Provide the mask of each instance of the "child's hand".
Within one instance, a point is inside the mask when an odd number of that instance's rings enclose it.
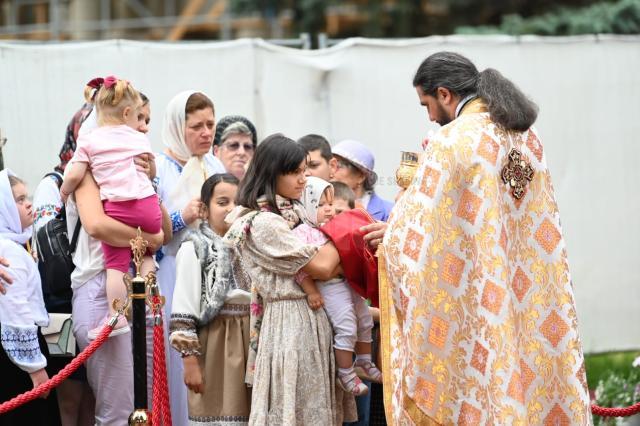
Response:
[[[66,204],[67,200],[68,200],[69,194],[61,188],[60,189],[60,194],[63,204]]]
[[[312,310],[316,310],[323,307],[324,306],[324,302],[322,297],[320,293],[318,292],[314,292],[316,293],[311,293],[307,295],[307,300],[309,305]]]
[[[204,391],[204,383],[202,373],[196,356],[191,355],[183,358],[184,370],[184,381],[186,386],[192,391],[201,395]]]
[[[29,374],[32,381],[34,389],[49,380],[48,374],[47,373],[45,369],[44,368]],[[47,391],[47,392],[41,395],[40,398],[45,399],[49,396],[49,391]]]

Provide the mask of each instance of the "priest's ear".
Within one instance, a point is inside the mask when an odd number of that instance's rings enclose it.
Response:
[[[451,91],[447,88],[443,87],[438,87],[436,90],[436,99],[441,102],[442,105],[448,106],[457,101],[458,97]]]

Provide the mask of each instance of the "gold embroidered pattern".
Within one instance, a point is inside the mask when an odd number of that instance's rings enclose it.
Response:
[[[471,360],[471,365],[477,370],[484,376],[485,374],[486,368],[489,352],[483,345],[476,341],[474,345],[474,348]]]
[[[584,389],[584,390],[587,394],[589,392],[588,388],[588,384],[586,378],[586,374],[585,363],[584,360],[581,366],[576,373],[576,377],[582,385]]]
[[[527,146],[535,156],[540,163],[542,161],[543,153],[542,146],[533,131],[529,130],[526,144]]]
[[[484,287],[482,296],[481,305],[486,309],[491,312],[495,315],[499,314],[506,292],[504,289],[498,286],[491,281],[487,280]]]
[[[428,341],[439,348],[443,348],[445,344],[446,339],[448,332],[449,325],[446,321],[439,317],[434,316],[430,327]]]
[[[536,377],[534,372],[529,368],[525,361],[521,359],[519,364],[520,366],[520,376],[523,388],[523,392],[527,393],[526,392],[530,385]]]
[[[479,145],[478,152],[479,155],[484,158],[493,165],[495,165],[498,156],[499,146],[490,136],[485,133],[482,137]]]
[[[465,263],[464,260],[459,258],[451,253],[447,253],[445,256],[442,268],[442,279],[446,282],[456,287],[459,285],[462,275]]]
[[[436,384],[422,378],[418,378],[416,382],[416,392],[424,403],[425,408],[432,409],[435,401],[436,391]]]
[[[544,421],[544,426],[570,426],[571,422],[569,418],[558,404],[555,404],[554,406],[546,417]]]
[[[555,312],[557,311],[552,311],[546,319],[541,326],[541,330],[542,334],[546,337],[553,346],[555,348],[569,330],[569,328],[565,321]]]
[[[418,261],[419,256],[424,240],[424,236],[411,229],[407,232],[407,236],[404,245],[403,252],[407,257],[411,258],[414,262]]]
[[[481,411],[477,408],[471,405],[466,402],[463,402],[461,408],[460,414],[458,420],[458,426],[476,426],[480,424],[481,416]]]
[[[535,239],[545,251],[549,254],[553,252],[560,240],[561,236],[559,232],[553,224],[549,220],[545,218],[538,229],[535,234]]]
[[[524,196],[527,182],[531,181],[533,179],[534,171],[530,164],[523,159],[520,151],[514,148],[512,148],[509,154],[508,164],[503,168],[501,173],[503,182],[511,187],[513,197],[518,200]]]
[[[503,226],[501,230],[499,242],[500,247],[501,247],[506,254],[507,251],[507,247],[508,241],[506,233],[504,226]]]
[[[474,194],[470,190],[465,189],[460,200],[456,214],[460,217],[468,221],[469,223],[474,224],[479,210],[482,204],[482,199]]]
[[[512,289],[518,300],[521,303],[525,296],[531,286],[531,282],[527,276],[518,265],[516,272],[512,281]]]
[[[509,383],[507,393],[508,396],[520,402],[521,404],[524,403],[524,391],[520,375],[516,372],[514,372]]]
[[[428,167],[426,167],[420,188],[420,191],[429,197],[433,198],[436,189],[441,175],[441,172],[435,169]]]

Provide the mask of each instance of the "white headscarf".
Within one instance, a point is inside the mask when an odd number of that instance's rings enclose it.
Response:
[[[305,190],[302,199],[302,203],[305,209],[306,214],[309,221],[316,226],[318,226],[317,217],[318,208],[321,197],[325,190],[329,187],[333,188],[330,183],[320,178],[312,176],[308,176],[306,181]]]
[[[162,137],[163,142],[180,161],[186,162],[179,179],[169,196],[171,204],[180,208],[184,207],[191,199],[200,195],[202,185],[208,176],[206,168],[202,157],[194,156],[187,146],[185,141],[186,121],[185,107],[190,96],[195,93],[203,93],[189,90],[177,94],[168,104],[166,110],[163,124]],[[197,222],[192,225],[197,227]]]
[[[9,176],[16,176],[14,173],[7,169],[0,172],[0,239],[8,239],[20,244],[25,244],[31,238],[32,232],[32,228],[22,229],[20,218],[17,206],[15,202],[13,194],[9,180]]]

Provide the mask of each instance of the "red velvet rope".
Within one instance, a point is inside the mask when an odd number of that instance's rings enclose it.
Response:
[[[619,407],[613,408],[601,407],[594,404],[590,407],[593,414],[603,417],[628,417],[640,413],[640,402],[635,404],[628,407]]]
[[[171,420],[168,391],[163,329],[163,323],[154,325],[153,398],[154,410],[152,414],[153,424],[160,425],[160,419],[165,426],[172,426]],[[0,404],[0,415],[4,414],[43,395],[56,387],[83,364],[107,339],[113,328],[107,324],[101,331],[98,337],[93,341],[75,358],[57,374],[44,383],[33,389],[17,396],[8,401]],[[640,413],[640,402],[628,407],[621,407],[611,408],[592,405],[591,410],[593,414],[603,417],[628,417]],[[161,309],[157,309],[157,314],[162,318]],[[154,306],[158,300],[158,296],[154,296]]]
[[[158,426],[162,425],[167,426],[171,426],[172,424],[170,411],[166,364],[165,356],[164,335],[161,306],[159,296],[153,296],[152,301],[154,317],[154,324],[153,335],[154,339],[153,376],[152,403],[153,410],[151,414],[152,424]],[[155,322],[155,317],[159,317],[159,321]]]
[[[90,343],[84,350],[58,373],[47,381],[41,384],[37,387],[15,397],[10,400],[0,404],[0,415],[1,415],[31,401],[43,395],[56,387],[67,378],[85,362],[107,339],[114,327],[107,323],[101,331],[97,338]]]

